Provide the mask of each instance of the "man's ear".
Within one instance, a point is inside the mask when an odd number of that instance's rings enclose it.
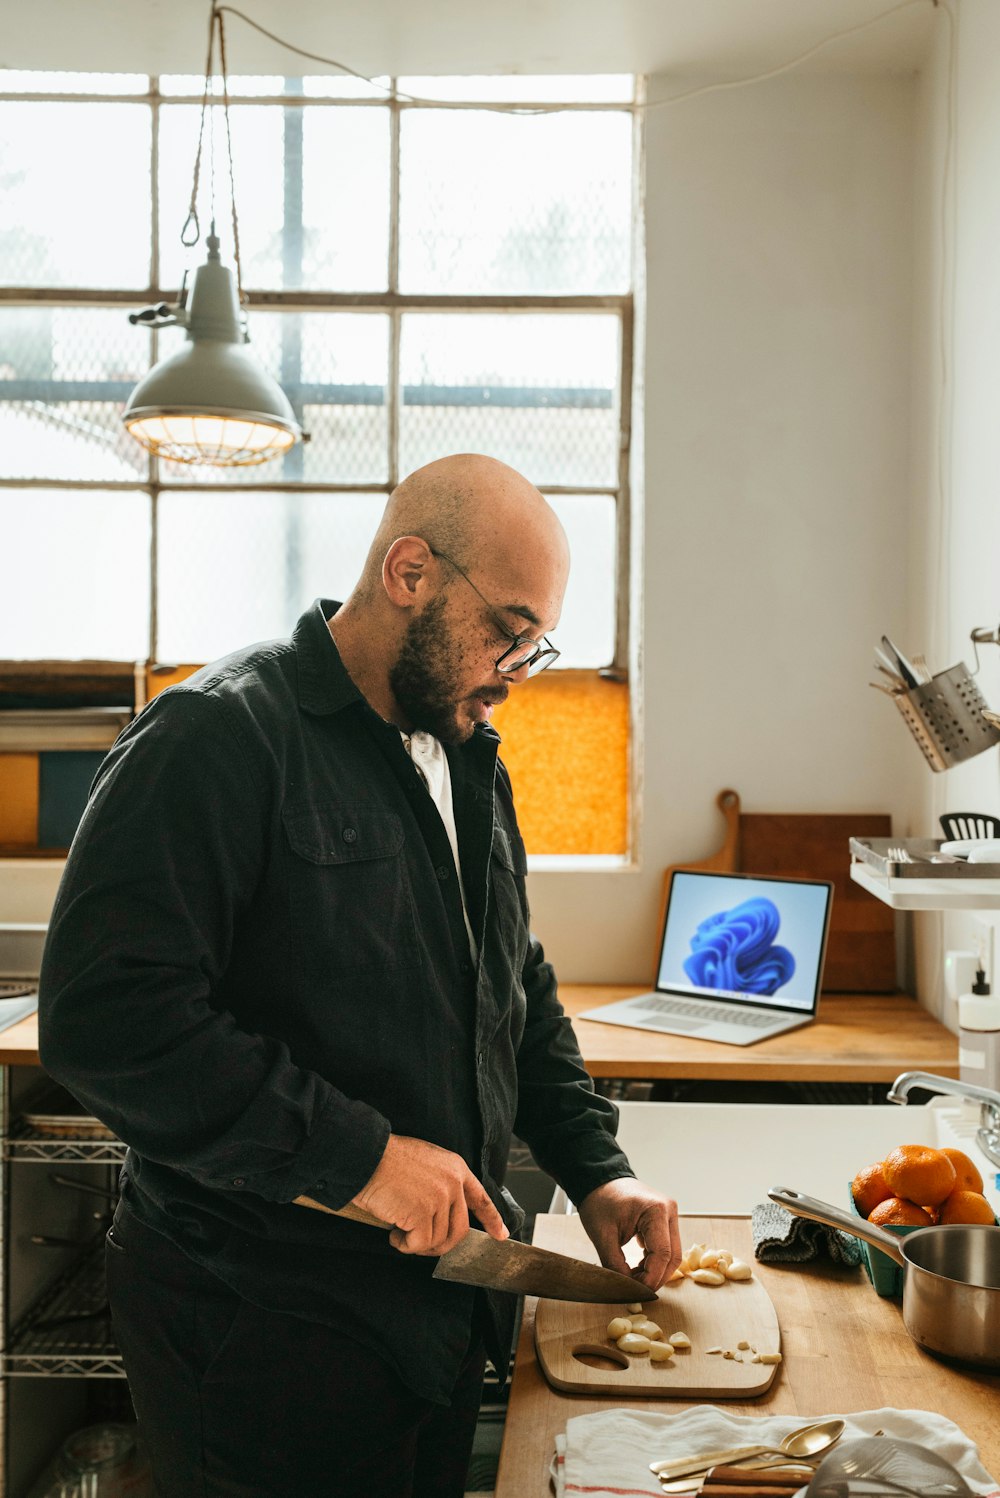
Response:
[[[390,601],[400,608],[412,608],[419,600],[421,593],[429,584],[428,570],[433,560],[433,555],[426,541],[417,536],[403,536],[394,541],[385,556],[382,569],[383,586]]]

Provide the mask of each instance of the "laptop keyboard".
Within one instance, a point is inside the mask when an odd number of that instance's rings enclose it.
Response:
[[[660,1015],[681,1020],[688,1018],[703,1023],[714,1021],[739,1025],[751,1028],[761,1028],[771,1024],[776,1016],[761,1011],[728,1007],[720,1005],[693,1004],[677,999],[666,1000],[655,996],[650,996],[635,1006],[650,1010]]]

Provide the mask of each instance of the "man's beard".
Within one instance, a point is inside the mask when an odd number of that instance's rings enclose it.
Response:
[[[466,742],[475,727],[471,718],[466,722],[460,719],[453,684],[458,674],[457,654],[444,619],[445,598],[440,594],[409,622],[396,660],[390,671],[389,680],[394,697],[412,728],[425,730],[444,743],[457,744]]]

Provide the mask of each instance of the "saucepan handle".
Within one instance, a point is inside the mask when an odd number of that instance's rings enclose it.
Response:
[[[768,1197],[794,1214],[830,1226],[838,1228],[877,1247],[891,1257],[896,1263],[905,1268],[908,1264],[900,1249],[898,1239],[886,1230],[846,1211],[788,1188],[775,1187],[768,1191]]]

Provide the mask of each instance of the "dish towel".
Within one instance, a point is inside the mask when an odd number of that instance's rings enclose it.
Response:
[[[795,1215],[776,1203],[768,1201],[757,1205],[752,1209],[751,1224],[755,1257],[762,1262],[804,1262],[816,1258],[825,1249],[832,1260],[853,1267],[862,1262],[862,1247],[858,1239],[841,1230]]]
[[[726,1446],[774,1443],[801,1426],[832,1415],[738,1416],[713,1405],[701,1405],[674,1415],[623,1407],[568,1419],[565,1432],[556,1436],[556,1451],[551,1470],[556,1498],[662,1498],[658,1481],[648,1468],[651,1461],[677,1459]],[[888,1408],[841,1415],[846,1424],[842,1440],[883,1432],[887,1437],[914,1441],[930,1449],[952,1464],[977,1494],[999,1497],[997,1484],[979,1462],[976,1446],[955,1423],[929,1411]]]

